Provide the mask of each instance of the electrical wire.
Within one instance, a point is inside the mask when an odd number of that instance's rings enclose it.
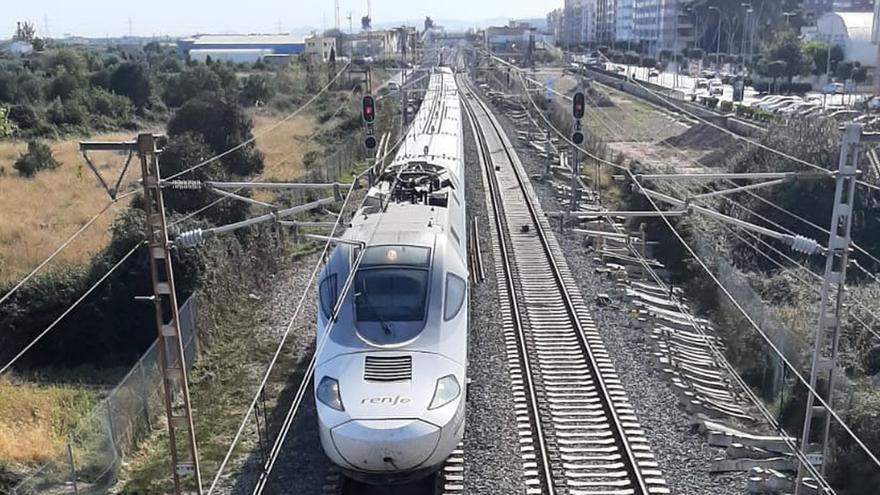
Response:
[[[38,266],[33,269],[0,298],[0,305],[8,299],[41,270],[53,260],[65,249],[91,226],[118,201],[113,199],[105,205],[100,211],[93,216],[85,223],[72,235],[60,245],[56,249],[51,255],[41,262]]]
[[[322,266],[322,261],[318,261],[315,266],[294,312],[286,328],[257,390],[245,415],[240,424],[208,490],[207,495],[212,494],[225,469],[256,406],[261,392],[265,387],[294,325],[313,284]],[[344,211],[351,197],[357,180],[353,180],[347,193],[340,212]],[[377,163],[385,160],[402,141],[402,136],[383,156],[377,159]],[[342,220],[343,215],[339,214],[336,219],[330,236],[335,233]],[[320,260],[324,259],[329,250],[331,243],[329,239],[324,246]],[[358,180],[371,170],[371,167],[356,176]],[[317,348],[314,357],[318,353]]]
[[[816,399],[828,414],[832,416],[848,435],[871,460],[876,466],[880,467],[880,460],[843,420],[840,416],[821,396],[811,385],[758,325],[726,288],[676,229],[656,203],[654,199],[647,194],[645,188],[628,168],[622,167],[632,182],[636,185],[676,238],[712,280],[714,284],[718,287],[755,330],[762,339],[793,374]],[[570,143],[576,148],[591,157],[593,155],[574,143]],[[567,140],[560,130],[551,125],[552,129],[559,135]],[[528,91],[524,92],[537,110],[537,107]],[[800,449],[796,449],[798,453],[802,453]]]
[[[264,136],[273,131],[286,122],[290,120],[298,115],[307,108],[330,88],[345,71],[351,65],[348,61],[338,73],[315,94],[310,97],[305,103],[280,120],[250,138],[227,150],[192,166],[162,179],[166,181],[172,180],[180,176],[198,169],[222,158],[254,142],[259,138]]]
[[[761,413],[767,422],[783,435],[783,439],[798,459],[815,478],[819,482],[827,486],[827,483],[818,471],[809,462],[804,454],[762,402],[749,387],[731,364],[727,360],[723,353],[708,336],[703,329],[696,321],[686,306],[681,303],[677,298],[673,298],[680,312],[688,317],[692,326],[702,337],[722,367],[726,370],[744,393]],[[637,257],[647,273],[651,274],[658,285],[668,291],[668,287],[638,250],[630,249]],[[564,139],[564,134],[554,126],[550,125],[550,129]],[[621,234],[620,228],[612,221],[606,219],[617,233]],[[666,218],[652,200],[655,209],[666,222],[670,225]],[[580,151],[590,155],[587,151],[575,145]],[[531,101],[531,96],[526,92],[527,96]]]
[[[20,358],[46,335],[84,300],[105,280],[125,262],[140,246],[144,244],[144,241],[140,241],[126,254],[119,260],[100,278],[93,284],[73,303],[47,327],[0,369],[0,376],[17,362]]]
[[[119,196],[114,200],[110,202],[58,248],[44,261],[21,280],[0,299],[0,304],[9,298],[85,231],[114,204],[120,200],[137,194],[138,190],[133,190]],[[0,369],[0,376],[6,371],[74,309],[129,257],[135,252],[137,246],[120,260],[56,319],[22,350]],[[306,108],[330,87],[340,76],[348,66],[347,64],[336,75],[333,79],[303,105],[280,121],[248,140],[222,153],[191,167],[166,178],[165,180],[169,180],[208,164],[250,143],[272,131],[286,121],[290,120]],[[169,224],[173,226],[214,206],[224,199],[224,197]],[[337,114],[343,108],[345,101],[337,110]]]
[[[783,157],[794,162],[822,172],[832,177],[837,174],[826,168],[796,157],[780,150],[767,146],[752,139],[738,134],[703,118],[688,110],[674,103],[668,98],[660,93],[643,85],[639,80],[633,78],[631,82],[646,91],[665,102],[667,104],[679,111],[734,138]],[[880,186],[857,180],[856,182],[871,189],[880,191]],[[513,65],[493,55],[489,55],[505,64],[514,67]],[[598,53],[605,59],[607,63],[614,63],[606,56],[600,52]]]
[[[763,216],[727,196],[721,196],[721,198],[747,211],[753,215],[776,227],[785,231],[790,234],[795,235],[794,231]],[[601,123],[611,135],[622,139],[624,131],[622,126],[613,120],[609,121],[616,126],[621,132],[616,134],[607,124],[604,117],[588,105],[586,108],[596,116],[596,120]],[[652,135],[656,140],[692,163],[699,166],[704,169],[709,169],[706,165],[699,162],[664,140],[660,140],[658,136]],[[792,263],[805,270],[811,275],[821,280],[822,277],[814,273],[806,267],[780,252],[762,239],[758,238],[761,243],[769,247],[783,256]],[[851,295],[851,299],[864,311],[870,315],[875,321],[880,322],[880,317],[876,314],[861,301],[857,298]],[[880,337],[870,326],[862,324],[865,329],[876,337]],[[636,119],[632,119],[638,127],[647,132],[648,130],[643,124]],[[595,103],[589,95],[585,93],[588,99]],[[736,185],[733,181],[728,179],[726,182]],[[796,215],[784,209],[782,209],[792,215]],[[652,150],[648,152],[657,156]],[[828,229],[822,229],[827,233]],[[756,238],[752,233],[748,233],[752,236]]]

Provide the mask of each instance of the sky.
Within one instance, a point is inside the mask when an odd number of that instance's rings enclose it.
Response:
[[[73,35],[96,37],[128,35],[130,30],[136,36],[170,35],[177,36],[206,32],[223,33],[279,32],[279,21],[283,32],[301,32],[304,27],[319,29],[334,27],[334,0],[328,0],[152,0],[148,2],[109,0],[0,0],[0,39],[12,37],[16,20],[34,22],[38,36],[44,36],[47,22],[50,37]],[[562,4],[564,0],[372,0],[373,24],[409,20],[422,20],[426,15],[436,19],[475,21],[486,19],[544,17],[546,13]],[[346,31],[348,26],[347,15],[351,10],[355,30],[360,25],[359,18],[366,13],[367,0],[340,0],[340,22]]]

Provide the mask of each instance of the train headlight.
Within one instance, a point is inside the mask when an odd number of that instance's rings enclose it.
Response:
[[[428,409],[431,410],[444,406],[457,398],[461,392],[461,388],[457,380],[454,375],[448,375],[438,379],[432,401]]]
[[[317,398],[325,405],[339,411],[343,411],[345,410],[342,402],[339,388],[339,384],[337,380],[328,376],[324,376],[319,383],[316,394]]]

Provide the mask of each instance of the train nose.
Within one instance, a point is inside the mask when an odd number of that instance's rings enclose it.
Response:
[[[354,420],[331,429],[331,433],[334,445],[340,456],[356,469],[367,471],[398,471],[416,468],[427,460],[437,447],[441,434],[440,428],[420,420]]]

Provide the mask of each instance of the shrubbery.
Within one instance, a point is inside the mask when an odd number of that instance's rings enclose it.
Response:
[[[22,176],[30,178],[34,176],[39,172],[43,170],[53,170],[60,166],[59,162],[55,159],[49,146],[44,143],[36,141],[29,141],[27,151],[18,158],[13,166],[18,172]]]

